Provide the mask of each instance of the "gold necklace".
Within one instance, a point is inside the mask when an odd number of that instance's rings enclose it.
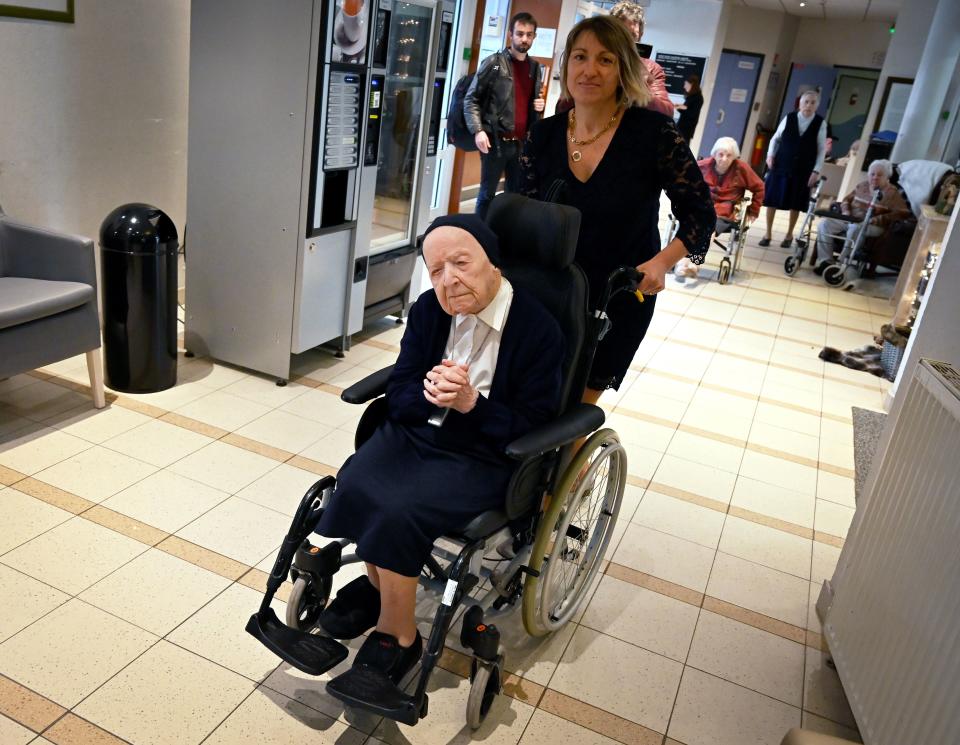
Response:
[[[575,108],[570,110],[568,125],[569,137],[570,142],[574,145],[582,147],[594,143],[614,125],[621,111],[619,106],[605,126],[596,134],[590,138],[582,140],[577,140],[574,135],[576,120]],[[580,150],[576,149],[571,152],[571,159],[575,162],[579,162],[582,158],[582,154]]]

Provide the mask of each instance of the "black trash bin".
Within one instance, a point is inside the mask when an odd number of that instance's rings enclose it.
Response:
[[[106,386],[117,391],[137,393],[157,392],[175,386],[177,373],[177,264],[178,236],[174,223],[162,210],[146,204],[134,203],[118,207],[105,218],[100,229],[101,285]]]

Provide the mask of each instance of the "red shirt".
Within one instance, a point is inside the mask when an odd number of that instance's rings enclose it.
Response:
[[[523,139],[526,135],[528,124],[528,118],[533,91],[533,81],[531,75],[530,58],[526,57],[522,62],[511,56],[515,97],[515,122],[514,135],[519,139]]]
[[[751,191],[753,196],[748,208],[748,214],[755,218],[759,215],[764,196],[764,183],[746,163],[739,159],[733,162],[726,173],[721,176],[715,169],[713,157],[709,157],[698,162],[702,175],[710,190],[717,216],[729,220],[733,217],[734,203],[742,198],[745,190]]]

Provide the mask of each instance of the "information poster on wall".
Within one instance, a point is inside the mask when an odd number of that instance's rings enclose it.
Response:
[[[528,54],[533,57],[552,59],[555,45],[557,30],[556,28],[541,28],[537,28],[536,37],[533,44],[529,50]]]
[[[683,82],[691,75],[697,75],[702,81],[707,58],[677,53],[656,52],[655,61],[664,69],[667,90],[671,95],[684,96]]]

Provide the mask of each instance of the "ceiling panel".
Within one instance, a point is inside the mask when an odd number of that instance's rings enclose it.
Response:
[[[834,19],[839,21],[848,20],[877,20],[893,21],[906,0],[808,0],[804,7],[800,7],[800,0],[741,0],[741,4],[747,7],[763,10],[779,11],[803,18]]]

